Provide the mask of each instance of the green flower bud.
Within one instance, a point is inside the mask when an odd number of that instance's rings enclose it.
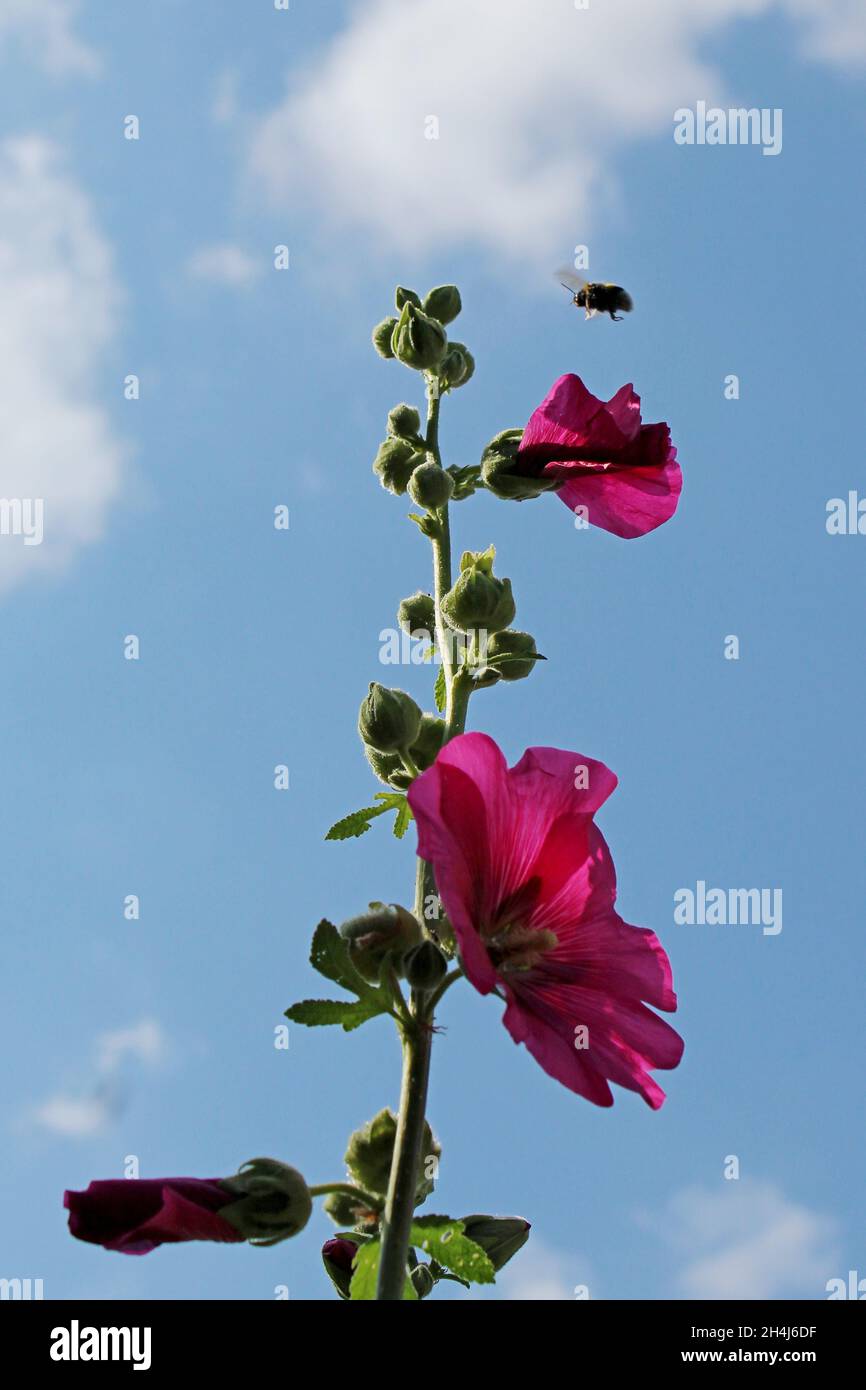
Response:
[[[492,439],[484,449],[481,459],[481,482],[493,494],[505,500],[526,500],[534,498],[557,487],[556,480],[539,478],[519,472],[518,451],[523,434],[523,429],[510,429],[501,432]]]
[[[408,441],[398,438],[388,438],[380,446],[373,463],[373,470],[379,478],[382,486],[396,495],[403,495],[414,470],[425,455],[418,453]]]
[[[358,727],[362,741],[380,752],[399,752],[410,747],[419,733],[422,712],[414,700],[404,691],[397,689],[389,689],[376,682],[371,682],[367,696],[361,704]]]
[[[372,1231],[377,1227],[380,1213],[374,1210],[348,1193],[332,1192],[324,1200],[323,1209],[339,1228],[357,1228],[367,1231]]]
[[[419,1300],[426,1298],[432,1291],[435,1286],[436,1281],[427,1264],[419,1263],[411,1270],[410,1275],[411,1282]]]
[[[408,492],[411,499],[418,505],[430,510],[440,507],[449,500],[454,490],[454,479],[435,462],[426,461],[416,467],[408,483]]]
[[[445,728],[445,720],[429,713],[423,713],[418,735],[410,750],[413,760],[422,771],[432,765],[442,746]]]
[[[454,586],[444,596],[441,603],[442,612],[450,626],[456,630],[469,633],[481,630],[492,633],[508,627],[515,617],[516,609],[509,579],[499,579],[479,568],[471,566],[462,571]]]
[[[406,769],[401,757],[398,753],[381,753],[366,744],[364,750],[367,759],[374,773],[381,782],[397,790],[406,790],[413,780],[412,776]]]
[[[388,415],[387,424],[388,435],[398,438],[408,440],[417,446],[421,422],[418,410],[409,404],[401,403],[393,408]]]
[[[399,627],[407,633],[424,632],[432,635],[435,630],[435,602],[431,595],[419,590],[414,594],[402,600],[399,606],[397,615]]]
[[[410,748],[410,755],[421,772],[432,764],[441,748],[445,725],[443,720],[433,715],[424,713],[422,717],[418,736]],[[405,791],[411,784],[413,777],[407,770],[398,753],[382,753],[365,745],[365,755],[376,776],[385,784],[397,790]]]
[[[465,1236],[480,1246],[487,1254],[496,1271],[500,1270],[527,1241],[531,1227],[529,1223],[521,1218],[502,1218],[485,1215],[472,1215],[461,1218]]]
[[[502,680],[512,681],[524,678],[529,675],[533,668],[538,655],[534,638],[528,633],[510,629],[492,634],[486,649],[486,660],[489,667],[497,668]],[[507,660],[497,667],[497,657],[507,657],[512,658],[526,656],[526,660]]]
[[[422,306],[425,312],[446,325],[455,319],[461,311],[462,307],[461,297],[457,287],[453,285],[442,285],[430,290],[423,300]]]
[[[407,302],[403,307],[401,314],[393,333],[391,344],[394,355],[406,366],[419,371],[432,370],[438,367],[446,353],[447,337],[445,330],[437,320],[427,315],[413,303]]]
[[[392,317],[379,322],[372,331],[372,338],[373,344],[378,354],[385,359],[393,358],[394,354],[391,344],[393,333],[397,323],[397,319]]]
[[[266,1247],[295,1235],[306,1226],[312,1211],[312,1200],[305,1180],[296,1169],[271,1158],[257,1158],[244,1164],[233,1178],[224,1180],[222,1185],[237,1197],[236,1201],[220,1209],[220,1214],[253,1245]]]
[[[395,306],[398,314],[400,314],[407,303],[410,303],[417,307],[421,307],[421,300],[419,295],[415,291],[399,286],[395,289]]]
[[[350,957],[359,974],[370,983],[378,983],[381,976],[381,969],[386,958],[391,957],[398,973],[402,973],[401,961],[406,951],[419,943],[424,935],[416,918],[403,907],[394,904],[375,907],[366,913],[350,919],[341,925],[340,934],[348,944]]]
[[[397,1125],[396,1116],[388,1109],[384,1109],[351,1136],[345,1155],[345,1160],[351,1180],[365,1190],[375,1194],[387,1194]],[[416,1206],[431,1192],[441,1149],[425,1120],[416,1191]]]
[[[432,992],[442,981],[447,971],[447,960],[437,945],[428,938],[408,952],[404,958],[403,965],[405,977],[410,986],[424,992]]]
[[[460,565],[460,572],[472,568],[489,575],[493,574],[493,568],[495,560],[495,548],[492,544],[484,551],[475,552],[469,551],[464,551],[461,556]]]
[[[442,389],[446,390],[460,387],[470,380],[475,371],[475,362],[474,358],[465,345],[455,342],[450,342],[440,370]]]

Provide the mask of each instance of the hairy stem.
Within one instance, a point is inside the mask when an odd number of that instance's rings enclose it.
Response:
[[[407,1271],[409,1240],[421,1160],[433,1030],[424,1016],[420,1001],[413,997],[414,1026],[403,1031],[403,1075],[395,1145],[383,1223],[376,1298],[382,1301],[402,1301]]]

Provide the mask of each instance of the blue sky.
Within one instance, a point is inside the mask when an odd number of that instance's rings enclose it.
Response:
[[[534,1223],[531,1243],[490,1296],[567,1298],[584,1283],[593,1297],[822,1297],[827,1279],[865,1269],[862,1180],[863,778],[863,536],[828,536],[826,502],[865,487],[858,421],[863,346],[862,181],[866,23],[855,5],[729,0],[573,5],[410,3],[237,5],[23,6],[0,0],[1,496],[46,498],[43,545],[0,536],[4,872],[2,1277],[43,1278],[46,1297],[251,1298],[331,1296],[317,1254],[331,1224],[318,1212],[302,1236],[268,1251],[190,1246],[129,1260],[70,1240],[61,1192],[121,1173],[133,1154],[143,1176],[228,1173],[257,1153],[293,1161],[313,1183],[340,1177],[347,1134],[398,1093],[400,1052],[385,1022],[354,1035],[292,1027],[287,1053],[272,1045],[285,1006],[316,991],[306,954],[315,921],[349,917],[370,899],[410,900],[414,860],[381,821],[359,842],[324,844],[326,827],[377,790],[359,750],[354,717],[370,679],[402,684],[429,707],[426,673],[380,666],[379,641],[402,596],[428,584],[428,547],[369,470],[391,405],[416,398],[417,378],[372,353],[369,328],[390,311],[394,285],[460,284],[477,377],[442,408],[445,462],[472,464],[495,431],[524,423],[557,375],[574,370],[602,397],[633,380],[648,419],[669,421],[686,480],[675,520],[638,542],[576,529],[555,497],[515,507],[483,495],[455,508],[456,549],[495,546],[525,626],[550,659],[529,681],[478,693],[470,718],[516,760],[528,744],[553,744],[605,760],[621,781],[599,819],[616,861],[623,916],[657,930],[673,961],[686,1053],[657,1115],[630,1093],[602,1112],[560,1088],[504,1033],[495,1000],[452,989],[434,1055],[430,1117],[444,1150],[435,1211],[521,1213]],[[675,145],[672,113],[697,101],[783,109],[783,152]],[[784,929],[674,925],[674,893],[697,884],[783,890]],[[592,271],[630,287],[637,309],[623,324],[583,323],[549,273],[587,243]],[[273,790],[275,764],[289,765],[290,791]],[[140,637],[140,661],[123,660],[125,635]],[[290,531],[273,530],[276,505],[290,507]],[[140,895],[140,920],[123,919],[126,895]],[[428,114],[441,117],[439,141],[423,138]],[[139,116],[140,140],[123,139],[127,115]],[[726,1156],[739,1157],[740,1180],[723,1179]],[[127,375],[140,377],[140,399],[123,398]],[[723,658],[728,634],[740,639],[739,661]],[[272,268],[283,243],[291,269]]]

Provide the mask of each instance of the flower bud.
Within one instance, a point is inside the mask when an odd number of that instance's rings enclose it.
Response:
[[[323,1202],[323,1210],[340,1229],[355,1228],[371,1232],[378,1227],[380,1212],[370,1207],[368,1203],[363,1202],[357,1197],[344,1192],[330,1192]]]
[[[361,704],[358,727],[362,741],[380,752],[399,752],[410,747],[419,733],[422,712],[414,700],[404,691],[397,689],[389,689],[376,682],[371,682],[367,696]]]
[[[531,1229],[530,1224],[521,1218],[502,1218],[485,1215],[470,1215],[461,1219],[465,1236],[485,1250],[496,1271],[500,1270],[525,1243]]]
[[[396,1116],[388,1109],[384,1109],[351,1136],[345,1155],[345,1161],[352,1181],[368,1192],[383,1195],[387,1193],[397,1127]],[[429,1172],[437,1167],[441,1149],[434,1137],[429,1125],[425,1120],[416,1191],[417,1201],[422,1201],[432,1190],[433,1179]]]
[[[426,1298],[432,1291],[435,1286],[436,1281],[427,1264],[419,1263],[410,1271],[410,1279],[419,1300]]]
[[[430,510],[440,507],[449,500],[454,490],[454,479],[436,463],[431,461],[426,461],[417,466],[408,482],[408,492],[411,499],[418,505]]]
[[[442,285],[430,290],[423,300],[422,306],[425,312],[446,325],[455,319],[461,311],[462,305],[461,297],[457,287],[453,285]]]
[[[393,408],[390,412],[387,420],[387,431],[390,436],[411,441],[415,446],[419,442],[420,420],[420,414],[416,408],[406,403],[401,403]]]
[[[379,478],[382,486],[396,495],[403,495],[414,470],[426,456],[416,451],[411,443],[399,438],[388,438],[380,446],[373,463],[373,470]]]
[[[499,579],[479,568],[471,566],[462,571],[453,587],[444,596],[441,603],[442,612],[451,627],[467,633],[483,630],[491,634],[505,628],[514,620],[516,609],[509,579]]]
[[[397,615],[399,627],[407,633],[425,632],[432,635],[435,630],[435,602],[431,595],[419,590],[414,594],[402,600],[399,606]]]
[[[340,934],[348,944],[350,957],[359,974],[370,983],[379,983],[382,966],[386,958],[390,956],[400,974],[402,958],[406,951],[420,942],[423,934],[417,919],[403,907],[395,905],[374,907],[366,913],[350,919],[341,925]]]
[[[534,638],[528,633],[510,629],[494,633],[491,637],[486,650],[486,659],[488,666],[497,669],[502,680],[512,681],[524,678],[529,675],[533,668],[538,655]],[[526,660],[509,659],[498,666],[496,657],[521,658],[525,656]]]
[[[418,767],[423,771],[432,765],[442,746],[445,728],[445,720],[433,714],[425,713],[422,716],[419,732],[410,750],[412,758]]]
[[[439,366],[447,350],[447,336],[445,330],[439,322],[426,314],[412,302],[406,302],[393,333],[391,344],[393,354],[406,366],[419,371],[432,370]]]
[[[321,1251],[322,1258],[325,1270],[341,1299],[348,1300],[350,1296],[350,1288],[353,1272],[353,1262],[359,1245],[343,1237],[336,1237],[325,1242]]]
[[[450,342],[440,370],[442,389],[446,390],[460,387],[470,380],[475,371],[475,362],[474,358],[465,345],[455,342]]]
[[[557,487],[557,480],[539,478],[520,471],[518,452],[523,433],[523,429],[509,429],[501,432],[490,441],[483,451],[481,461],[481,482],[493,494],[505,500],[526,500],[534,498]]]
[[[399,286],[395,289],[395,304],[398,315],[400,314],[407,303],[410,303],[417,307],[421,307],[421,300],[419,295],[415,291]]]
[[[392,317],[379,322],[372,331],[372,338],[373,344],[378,354],[385,359],[393,358],[394,354],[391,344],[393,333],[397,323],[397,319]]]
[[[421,771],[426,770],[434,761],[441,747],[444,734],[444,720],[425,712],[422,717],[418,735],[409,750],[411,758]],[[397,790],[405,791],[414,779],[408,771],[398,753],[381,753],[369,746],[365,746],[365,754],[372,769],[379,780]]]
[[[437,945],[431,939],[426,939],[407,953],[403,962],[405,978],[411,987],[424,992],[432,992],[441,982],[447,971],[447,960]]]
[[[234,1177],[224,1180],[223,1186],[238,1199],[221,1209],[220,1215],[254,1246],[270,1246],[295,1235],[305,1227],[312,1212],[312,1200],[306,1182],[296,1169],[271,1158],[257,1158],[244,1164]]]

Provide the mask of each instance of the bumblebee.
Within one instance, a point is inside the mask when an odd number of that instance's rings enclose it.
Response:
[[[622,315],[616,311],[631,312],[633,308],[633,302],[630,295],[620,286],[604,282],[589,282],[563,270],[558,272],[562,286],[568,290],[576,307],[584,308],[587,320],[598,314],[608,313],[612,321],[620,321]]]

